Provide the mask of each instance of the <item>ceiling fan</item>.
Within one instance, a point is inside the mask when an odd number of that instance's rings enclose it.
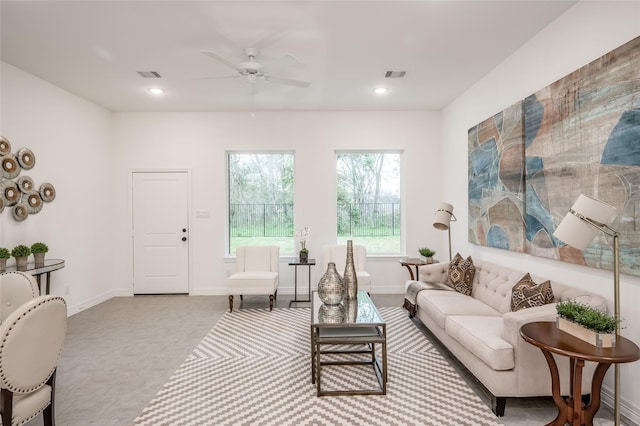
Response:
[[[210,50],[203,50],[200,52],[209,57],[214,59],[227,66],[234,69],[237,73],[232,75],[228,75],[205,77],[200,78],[207,79],[230,78],[239,78],[244,77],[253,86],[259,80],[264,80],[269,82],[303,88],[307,88],[311,83],[307,81],[298,80],[271,75],[268,71],[264,70],[262,64],[256,61],[259,51],[257,48],[247,48],[243,51],[249,60],[237,64],[230,60]],[[296,60],[292,55],[287,55],[285,58]]]

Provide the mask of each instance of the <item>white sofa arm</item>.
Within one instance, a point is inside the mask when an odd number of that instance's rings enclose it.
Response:
[[[448,280],[449,262],[442,262],[419,266],[418,271],[418,275],[419,281],[430,283],[440,283],[447,284]]]
[[[524,343],[519,333],[521,327],[527,323],[541,321],[555,321],[557,316],[556,307],[556,303],[551,303],[551,304],[523,309],[515,312],[508,312],[503,315],[503,323],[502,338],[514,347],[518,346],[520,342]]]

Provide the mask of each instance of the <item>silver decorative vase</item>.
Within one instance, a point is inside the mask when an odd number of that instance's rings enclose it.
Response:
[[[357,295],[358,289],[356,272],[353,257],[353,245],[352,240],[347,240],[347,250],[345,270],[343,276],[344,285],[346,290],[346,299],[349,300],[353,299],[357,299]]]
[[[335,305],[340,304],[343,299],[345,291],[344,286],[343,279],[337,271],[334,263],[330,262],[325,273],[321,278],[318,284],[318,294],[322,302],[326,305]]]
[[[355,324],[357,322],[358,314],[358,303],[357,299],[349,299],[344,301],[345,316],[346,322]]]
[[[320,306],[318,314],[319,316],[319,320],[323,323],[343,323],[345,319],[345,307],[341,304],[330,305],[324,304]]]

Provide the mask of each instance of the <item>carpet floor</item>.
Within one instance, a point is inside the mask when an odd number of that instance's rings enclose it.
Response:
[[[384,307],[379,309],[387,324],[387,342],[388,372],[387,395],[316,397],[316,386],[311,383],[309,309],[303,308],[265,310],[259,309],[237,310],[222,317],[135,420],[135,425],[382,425],[474,425],[502,425],[490,410],[407,317],[406,312],[396,307]],[[374,387],[378,384],[371,366],[323,366],[323,389]]]

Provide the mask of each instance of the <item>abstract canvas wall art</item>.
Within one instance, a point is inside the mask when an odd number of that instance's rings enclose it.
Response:
[[[521,102],[469,129],[469,241],[475,244],[501,248],[594,267],[613,269],[612,239],[601,232],[585,251],[578,251],[553,236],[555,229],[579,195],[584,194],[614,205],[618,210],[618,216],[610,226],[620,233],[621,272],[640,276],[640,36],[533,94]]]
[[[618,217],[610,226],[620,233],[621,259],[621,272],[640,276],[640,36],[526,98],[524,104],[526,180],[526,251],[535,255],[607,269],[612,269],[612,240],[601,233],[583,253],[554,238],[553,232],[568,210],[581,193],[614,205],[618,210]]]
[[[510,107],[470,129],[468,133],[469,155],[469,173],[468,180],[469,202],[469,241],[476,244],[515,251],[523,252],[525,247],[524,242],[524,150],[522,108],[522,101]]]

